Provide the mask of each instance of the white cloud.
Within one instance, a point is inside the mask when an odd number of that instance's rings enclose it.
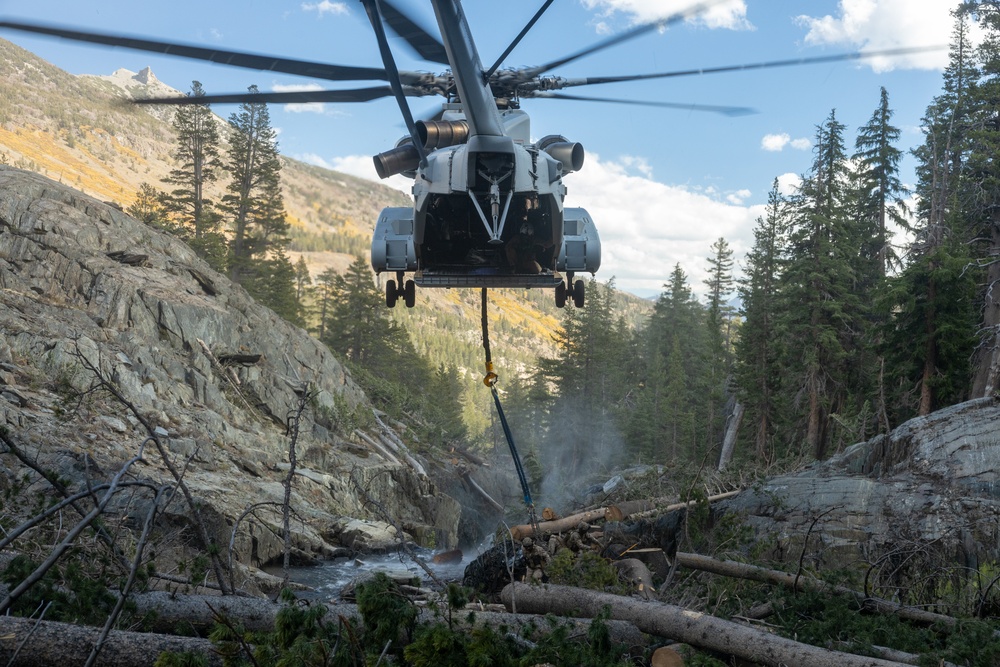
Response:
[[[761,148],[766,151],[773,152],[778,152],[783,150],[786,145],[790,142],[791,138],[787,133],[782,133],[780,134],[769,134],[764,136],[761,141]]]
[[[316,113],[321,114],[325,112],[326,108],[325,104],[317,102],[312,103],[302,103],[288,104],[284,105],[283,110],[294,113]],[[323,90],[322,86],[315,84],[292,84],[288,85],[278,84],[272,85],[272,91],[277,92],[287,92],[316,91]]]
[[[866,50],[879,50],[908,47],[948,45],[954,22],[950,14],[956,3],[939,0],[916,2],[912,0],[839,0],[837,15],[811,16],[804,15],[797,17],[798,23],[808,29],[805,39],[806,43],[814,45],[828,45]],[[877,72],[895,69],[941,69],[946,65],[948,57],[946,49],[900,56],[875,58],[864,61]]]
[[[793,139],[786,133],[778,133],[774,134],[768,134],[763,137],[761,141],[761,148],[766,151],[773,152],[778,152],[782,151],[789,146],[797,150],[807,150],[812,147],[812,142],[808,139],[803,138]]]
[[[802,178],[797,174],[788,172],[777,177],[778,185],[778,190],[781,195],[787,197],[796,194],[802,182]]]
[[[346,2],[333,2],[330,0],[322,0],[317,3],[302,3],[301,7],[305,12],[315,11],[322,18],[325,14],[338,15],[346,15],[350,13]]]
[[[737,257],[742,257],[752,245],[755,218],[763,214],[763,206],[744,207],[738,203],[752,194],[746,190],[724,195],[729,202],[679,186],[669,186],[630,172],[629,165],[614,161],[602,161],[598,155],[589,152],[584,169],[565,178],[568,191],[566,205],[586,208],[595,221],[602,240],[602,266],[597,275],[602,281],[615,277],[618,288],[645,296],[660,294],[675,264],[680,264],[689,277],[689,284],[696,293],[704,292],[702,282],[707,276],[707,258],[711,253],[711,244],[720,237],[726,238]]]
[[[646,22],[668,17],[673,14],[691,9],[692,5],[691,0],[580,0],[584,7],[589,10],[598,12],[601,17],[609,17],[621,12],[636,23]],[[746,5],[744,0],[728,0],[710,6],[690,20],[710,28],[743,29],[752,28],[746,18]],[[600,21],[595,23],[599,33],[610,32],[606,22]]]

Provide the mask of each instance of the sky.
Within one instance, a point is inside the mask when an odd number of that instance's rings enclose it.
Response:
[[[907,152],[921,143],[920,118],[940,88],[946,48],[908,56],[590,86],[567,90],[574,94],[691,104],[751,107],[756,114],[732,117],[706,112],[562,100],[525,100],[522,106],[531,117],[532,139],[556,133],[583,144],[588,154],[582,171],[566,176],[567,205],[587,208],[602,237],[603,261],[597,277],[643,297],[659,295],[675,265],[681,264],[695,293],[703,293],[712,243],[725,237],[739,269],[753,242],[753,228],[776,178],[787,193],[810,167],[815,130],[833,113],[846,127],[847,150],[852,151],[857,129],[872,117],[885,86],[901,138],[898,147]],[[684,70],[914,46],[947,46],[952,27],[953,0],[721,0],[697,17],[585,57],[548,73],[564,76],[608,76]],[[376,40],[358,0],[174,0],[154,3],[147,0],[0,0],[1,19],[49,23],[68,27],[348,65],[381,67]],[[406,130],[393,98],[359,104],[271,106],[271,121],[279,133],[279,150],[287,156],[377,180],[370,156],[393,147]],[[0,30],[1,35],[73,74],[109,74],[122,67],[136,72],[148,65],[161,81],[186,92],[197,79],[209,93],[240,92],[255,84],[263,91],[335,87],[323,82]],[[517,68],[550,62],[645,22],[691,7],[685,0],[558,0],[503,64]],[[484,65],[492,64],[542,4],[541,0],[467,1],[463,4]],[[442,67],[420,60],[401,39],[391,40],[399,69],[441,72]],[[432,5],[425,0],[397,0],[397,5],[436,35]],[[415,116],[428,116],[438,102],[427,98],[410,101]],[[914,161],[908,156],[902,164],[902,181],[913,185]],[[410,181],[398,175],[386,182],[409,193]],[[226,118],[236,107],[216,105],[214,111]],[[351,83],[339,87],[351,88],[377,84]]]

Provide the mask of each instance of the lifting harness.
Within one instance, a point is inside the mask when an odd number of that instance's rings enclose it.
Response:
[[[528,511],[530,523],[537,533],[537,519],[526,476],[510,429],[503,410],[496,385],[498,377],[493,368],[489,339],[487,308],[487,288],[483,287],[481,293],[481,314],[483,345],[485,352],[485,360],[486,374],[483,381],[486,386],[490,388],[502,428],[508,444],[523,493],[524,501]]]

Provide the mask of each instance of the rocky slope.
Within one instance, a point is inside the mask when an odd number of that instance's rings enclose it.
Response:
[[[922,581],[936,578],[941,583],[957,573],[960,579],[974,575],[981,566],[992,567],[1000,558],[1000,441],[996,427],[1000,420],[1000,403],[994,398],[981,398],[905,422],[893,432],[853,446],[833,458],[794,473],[775,477],[723,504],[720,509],[745,517],[775,556],[794,563],[802,558],[807,567],[819,570],[857,569],[868,570],[871,580]]]
[[[394,424],[396,434],[385,434],[362,393],[329,349],[254,302],[243,290],[209,268],[187,246],[84,194],[32,173],[0,166],[0,422],[6,438],[44,469],[53,471],[75,488],[113,476],[150,436],[142,421],[160,437],[178,469],[188,464],[185,481],[204,508],[213,538],[221,546],[234,542],[237,562],[260,566],[274,561],[282,548],[275,534],[289,456],[288,422],[305,390],[310,393],[296,443],[299,470],[293,485],[295,548],[319,557],[360,545],[357,533],[343,534],[349,519],[392,519],[423,543],[449,548],[476,529],[461,522],[477,515],[477,500],[461,497],[462,485],[451,482],[452,498],[401,456],[390,457],[367,444],[390,435],[412,445],[402,425]],[[0,487],[27,499],[49,484],[5,451]],[[158,484],[169,479],[164,463],[149,445],[132,473]],[[180,558],[189,514],[179,500],[170,507],[180,531],[160,553]],[[432,476],[456,480],[451,462],[433,463],[414,453],[414,460]],[[104,392],[89,392],[99,374],[116,385],[134,411]],[[131,505],[118,508],[133,519],[139,508]],[[29,511],[29,502],[14,504]]]

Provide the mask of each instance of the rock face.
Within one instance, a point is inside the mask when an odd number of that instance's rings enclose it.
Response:
[[[992,398],[975,400],[908,421],[889,434],[851,447],[841,454],[798,473],[772,478],[760,487],[723,503],[721,510],[745,515],[758,534],[772,536],[774,554],[796,560],[804,550],[808,563],[824,569],[859,566],[908,570],[950,562],[975,569],[979,563],[1000,559],[1000,404]]]
[[[331,526],[341,517],[377,519],[373,499],[413,534],[422,533],[442,547],[455,545],[462,506],[405,465],[390,465],[350,437],[354,428],[367,428],[372,414],[366,398],[328,348],[256,303],[241,288],[210,269],[186,245],[135,220],[116,209],[38,175],[0,166],[0,427],[45,466],[78,483],[86,476],[113,475],[148,436],[136,414],[142,416],[163,439],[176,465],[191,461],[185,480],[206,510],[207,519],[219,544],[228,544],[239,519],[234,541],[238,561],[259,566],[274,560],[282,547],[273,531],[279,524],[273,503],[281,503],[288,464],[287,421],[307,388],[311,393],[296,448],[300,469],[294,479],[295,547],[317,556],[330,551]],[[101,392],[68,404],[68,398],[91,387],[94,377],[88,363],[114,382],[135,409],[135,414]],[[154,452],[133,467],[139,476],[165,480],[165,468]],[[20,474],[19,464],[8,454],[1,455],[10,483]],[[183,503],[175,502],[170,510],[183,515]]]

